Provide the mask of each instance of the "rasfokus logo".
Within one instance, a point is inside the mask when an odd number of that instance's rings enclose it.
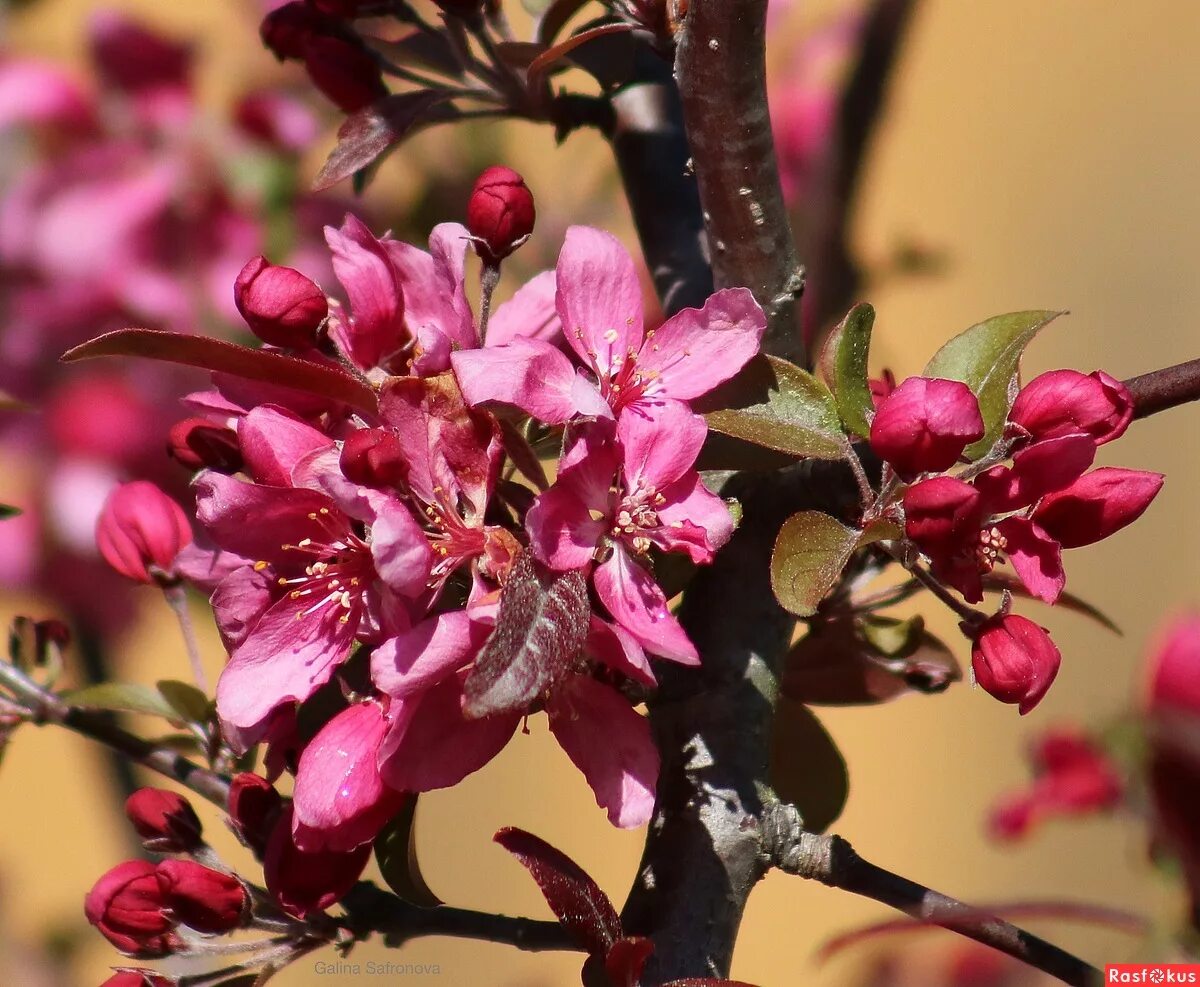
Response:
[[[1186,984],[1200,984],[1200,964],[1110,964],[1105,966],[1105,984],[1132,984],[1159,985]]]

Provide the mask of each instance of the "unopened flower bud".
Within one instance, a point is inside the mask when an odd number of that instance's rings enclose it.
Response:
[[[178,982],[174,979],[163,976],[152,970],[127,968],[119,970],[101,984],[101,987],[176,987]]]
[[[890,369],[884,369],[880,378],[869,378],[868,384],[873,406],[876,410],[884,399],[888,397],[897,387],[895,377]]]
[[[1068,487],[1043,498],[1033,513],[1033,521],[1065,548],[1081,547],[1102,540],[1136,520],[1146,510],[1165,482],[1162,474],[1104,466],[1085,474]]]
[[[983,437],[985,429],[976,397],[962,382],[911,376],[881,401],[871,425],[870,442],[876,453],[893,467],[902,478],[908,480],[921,473],[945,471],[955,464],[967,446]]]
[[[192,542],[192,532],[182,508],[155,485],[147,481],[134,481],[115,488],[104,504],[96,525],[96,542],[101,555],[117,572],[133,580],[148,583],[156,581],[151,569],[169,575],[173,563],[180,550]]]
[[[298,349],[311,348],[315,343],[318,330],[328,314],[328,301],[318,286],[303,274],[291,268],[270,264],[263,256],[249,260],[236,278],[234,293],[236,306],[250,328],[263,341],[276,346]]]
[[[237,473],[242,467],[242,457],[236,433],[233,429],[219,425],[205,418],[195,417],[182,420],[174,425],[168,434],[167,453],[175,460],[188,469],[197,470],[206,468],[227,474]]]
[[[156,872],[158,883],[167,907],[179,922],[198,932],[209,934],[224,933],[243,926],[248,915],[248,895],[244,886],[235,877],[212,869],[190,860],[166,860],[157,865]]]
[[[395,487],[404,482],[407,475],[407,461],[398,438],[392,433],[383,429],[359,429],[349,434],[344,442],[340,462],[343,474],[354,483],[372,487]]]
[[[260,25],[260,35],[265,46],[281,60],[304,58],[304,44],[316,34],[330,30],[335,24],[330,18],[303,0],[293,0],[267,14]]]
[[[102,876],[85,898],[85,916],[117,949],[129,955],[150,958],[167,955],[177,946],[177,940],[172,932],[175,922],[167,912],[153,864],[142,860],[130,860],[116,866]]]
[[[135,93],[170,87],[182,88],[189,84],[192,56],[191,47],[173,41],[145,28],[115,11],[105,11],[94,15],[91,26],[92,57],[99,73],[105,82],[125,92]]]
[[[474,240],[477,251],[485,262],[496,263],[517,249],[532,233],[535,220],[535,210],[533,197],[521,176],[510,168],[493,165],[481,174],[474,185],[467,207],[467,226]]]
[[[188,853],[202,844],[202,826],[191,804],[181,795],[167,790],[147,787],[134,792],[125,802],[125,813],[148,849],[164,853]]]
[[[347,853],[327,851],[305,852],[296,847],[293,836],[293,810],[289,805],[280,816],[270,837],[264,863],[264,873],[268,890],[280,907],[290,914],[300,917],[324,911],[343,897],[358,880],[371,854],[371,844],[367,843]]]
[[[983,519],[983,506],[982,497],[975,487],[955,477],[942,476],[929,479],[906,488],[903,498],[906,535],[928,554],[944,547],[958,545],[976,536]]]
[[[1013,614],[992,617],[980,627],[973,642],[972,665],[976,682],[993,697],[1004,703],[1018,704],[1020,714],[1027,714],[1041,701],[1057,675],[1062,656],[1045,630],[1026,618]]]
[[[277,790],[263,777],[246,771],[232,778],[227,809],[235,832],[243,843],[252,849],[260,859],[265,852],[268,840],[283,808],[283,801]]]
[[[312,35],[303,44],[303,58],[310,78],[320,91],[345,113],[351,114],[389,95],[380,67],[372,55],[361,47],[340,38],[322,35]]]
[[[1090,435],[1098,445],[1114,440],[1124,433],[1133,416],[1133,402],[1129,392],[1122,383],[1102,371],[1086,375],[1073,370],[1065,369],[1045,373],[1037,377],[1019,392],[1009,414],[1009,421],[1021,426],[1035,441],[1080,433]]]

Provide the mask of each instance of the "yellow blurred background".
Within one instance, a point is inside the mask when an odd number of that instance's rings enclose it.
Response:
[[[870,164],[854,230],[864,257],[882,259],[899,239],[910,238],[945,252],[950,266],[941,274],[880,282],[867,294],[878,310],[875,361],[904,376],[917,371],[945,337],[986,316],[1025,307],[1070,309],[1030,350],[1026,373],[1067,365],[1126,377],[1198,355],[1200,305],[1200,5],[1172,0],[1123,4],[1078,0],[932,0],[920,8]],[[875,861],[959,897],[983,903],[1053,896],[1109,904],[1156,917],[1170,916],[1180,903],[1146,864],[1141,827],[1121,819],[1052,826],[1016,848],[999,848],[986,840],[981,823],[988,803],[1024,778],[1021,746],[1037,729],[1064,719],[1097,726],[1135,701],[1141,658],[1163,616],[1200,603],[1200,405],[1135,424],[1124,440],[1101,450],[1102,462],[1167,472],[1164,491],[1137,527],[1069,556],[1070,588],[1106,611],[1126,632],[1120,639],[1069,613],[1022,608],[1051,628],[1064,653],[1062,672],[1045,702],[1027,719],[965,685],[933,698],[913,697],[879,708],[818,712],[851,765],[851,796],[837,830]],[[82,921],[82,896],[98,874],[128,853],[124,823],[102,789],[96,750],[50,730],[21,730],[0,769],[0,983],[99,983],[119,957],[89,931],[69,981],[43,981],[22,958],[31,945]],[[496,761],[452,791],[432,793],[421,802],[420,850],[429,884],[451,904],[542,917],[548,914],[534,884],[490,835],[504,824],[528,828],[570,853],[619,901],[632,880],[642,834],[613,831],[539,718]],[[832,933],[889,916],[881,906],[785,876],[771,875],[751,899],[732,974],[760,986],[854,984],[869,948],[817,966],[813,952]],[[605,146],[592,134],[577,134],[559,151],[545,129],[509,124],[498,133],[508,162],[530,177],[544,230],[575,221],[608,222],[627,236],[628,220],[596,214],[614,179]],[[200,37],[203,92],[219,104],[245,79],[279,72],[254,43],[249,5],[232,0],[111,2],[181,36]],[[438,972],[393,978],[394,983],[516,987],[578,983],[579,958],[571,954],[523,954],[504,946],[426,938],[393,955],[374,944],[359,948],[350,959],[436,965]],[[6,48],[78,61],[91,0],[43,0],[6,17]],[[125,643],[136,678],[182,675],[184,660],[166,610],[148,589],[145,621]],[[1135,942],[1110,931],[1034,922],[1034,928],[1098,964],[1135,959]],[[384,181],[367,195],[403,201],[405,161],[437,162],[455,137],[447,130],[421,136],[384,168]],[[337,957],[330,951],[301,961],[274,980],[283,987],[360,982],[358,977],[320,972]],[[211,812],[204,819],[223,852],[240,852]],[[933,630],[954,641],[953,622],[928,605]],[[215,673],[223,652],[208,627],[204,643]],[[928,951],[943,946],[949,934],[930,931],[920,940]],[[7,598],[4,619],[33,601]],[[835,3],[805,5],[813,20]]]

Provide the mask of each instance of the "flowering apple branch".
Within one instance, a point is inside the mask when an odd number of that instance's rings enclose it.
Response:
[[[1134,400],[1134,418],[1143,418],[1188,402],[1200,400],[1200,358],[1151,372],[1130,379],[1124,382]]]

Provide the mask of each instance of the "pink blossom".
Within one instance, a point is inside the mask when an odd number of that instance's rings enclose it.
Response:
[[[870,439],[872,448],[906,480],[922,473],[943,471],[956,464],[967,445],[984,437],[984,425],[975,396],[965,384],[956,381],[911,376],[880,402],[871,424]]]
[[[135,481],[116,488],[107,499],[96,526],[96,543],[102,556],[116,571],[133,580],[148,583],[160,578],[171,578],[173,564],[181,549],[193,540],[189,522],[181,507],[153,484],[146,481]]]
[[[1164,481],[1163,474],[1110,467],[1103,467],[1082,476],[1068,487],[1055,491],[1042,500],[1033,513],[1033,519],[1065,548],[1081,547],[1106,538],[1134,521],[1143,514],[1159,491]]]
[[[1064,369],[1044,373],[1025,386],[1016,397],[1008,416],[1009,421],[1022,427],[1034,441],[1081,433],[1090,435],[1099,446],[1123,435],[1133,416],[1133,401],[1124,385],[1103,371],[1085,375],[1074,370]]]
[[[265,89],[248,93],[239,100],[234,109],[234,121],[243,132],[283,153],[300,154],[310,147],[319,134],[319,124],[315,114],[304,102],[282,91]]]
[[[260,255],[247,263],[237,277],[234,292],[237,308],[253,332],[263,341],[276,346],[304,349],[315,346],[317,331],[328,315],[328,302],[319,287],[301,273],[291,268],[271,264]]]
[[[264,873],[267,889],[279,906],[291,915],[303,917],[324,911],[346,895],[360,877],[371,855],[371,844],[365,844],[349,852],[301,850],[294,841],[292,831],[292,807],[288,806],[282,811],[268,841],[264,861]]]
[[[654,330],[645,330],[641,287],[632,258],[614,237],[599,230],[578,226],[568,229],[556,270],[556,307],[569,346],[583,368],[584,378],[565,354],[548,343],[527,339],[514,346],[489,346],[488,351],[456,352],[450,358],[466,399],[473,405],[493,401],[510,404],[549,423],[562,423],[576,416],[614,416],[627,407],[649,408],[668,400],[692,400],[736,374],[758,350],[766,319],[750,292],[744,288],[724,289],[711,296],[702,309],[684,309]]]
[[[102,875],[85,898],[84,909],[87,919],[118,949],[127,955],[148,958],[166,955],[175,949],[178,939],[173,932],[175,922],[166,910],[166,904],[157,879],[154,864],[143,860],[130,860],[117,865]]]
[[[55,65],[31,59],[7,58],[0,60],[0,129],[16,124],[53,123],[85,130],[92,122],[93,109],[91,97],[78,82]]]
[[[1018,704],[1021,715],[1027,714],[1041,701],[1057,675],[1061,659],[1060,653],[1045,630],[1027,619],[1015,614],[994,616],[975,632],[972,650],[972,667],[976,683],[1000,702]]]
[[[176,921],[200,933],[213,935],[226,933],[245,925],[249,917],[249,896],[245,887],[236,877],[210,868],[191,860],[173,859],[160,862],[154,870],[165,904]]]
[[[535,210],[533,197],[520,174],[505,166],[491,166],[480,174],[473,187],[467,206],[467,225],[477,250],[487,263],[495,264],[519,247],[533,233]]]

